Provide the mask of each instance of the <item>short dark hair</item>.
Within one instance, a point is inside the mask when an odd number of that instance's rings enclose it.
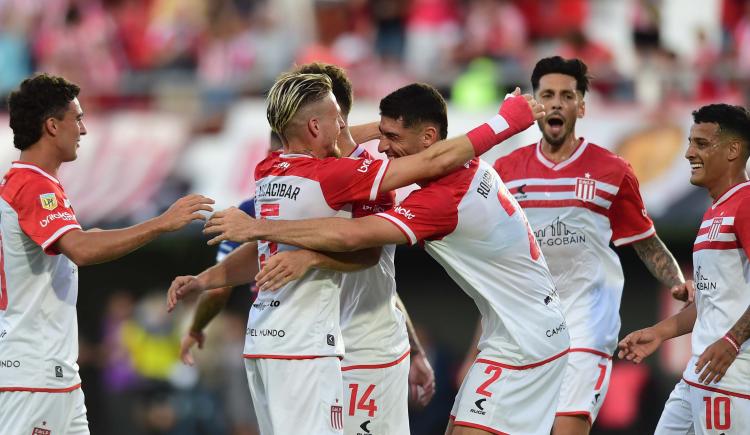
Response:
[[[353,94],[352,85],[346,74],[344,69],[335,65],[317,62],[314,62],[298,66],[294,71],[309,74],[320,74],[328,76],[331,80],[332,84],[332,91],[344,116],[348,118],[353,102]]]
[[[727,104],[712,104],[703,106],[692,112],[694,123],[717,123],[720,133],[737,136],[744,142],[745,154],[747,157],[750,153],[750,112],[742,106],[731,105]]]
[[[536,64],[532,73],[531,80],[532,88],[535,93],[538,89],[540,80],[544,75],[556,73],[567,75],[576,79],[576,88],[583,96],[588,90],[589,86],[589,82],[591,78],[588,74],[588,67],[583,61],[577,58],[565,59],[559,56],[554,56],[541,59]]]
[[[396,90],[382,99],[379,106],[380,115],[395,119],[401,119],[405,128],[410,128],[417,124],[425,122],[431,122],[438,125],[440,139],[446,139],[448,126],[446,102],[437,89],[427,84],[421,83],[414,83]]]
[[[23,151],[40,140],[42,133],[42,127],[45,121],[51,117],[62,119],[68,107],[69,103],[77,97],[80,91],[79,87],[63,78],[43,73],[23,80],[18,89],[12,92],[8,99],[8,104],[10,119],[10,126],[14,135],[14,144],[16,148]]]

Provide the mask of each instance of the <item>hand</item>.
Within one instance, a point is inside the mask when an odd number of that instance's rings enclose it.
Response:
[[[408,379],[409,383],[409,402],[413,405],[423,409],[431,400],[435,393],[435,378],[433,370],[423,351],[411,355],[411,362]]]
[[[536,101],[531,94],[521,94],[521,89],[517,86],[511,94],[506,95],[506,99],[521,96],[526,100],[526,102],[531,110],[534,120],[538,120],[546,116],[545,108],[544,105]]]
[[[737,351],[725,338],[721,338],[705,349],[696,363],[695,374],[701,373],[698,381],[707,385],[713,382],[718,383],[725,374],[727,370],[737,357]]]
[[[196,194],[191,194],[179,199],[174,203],[162,214],[156,219],[159,219],[164,232],[169,232],[178,230],[195,220],[204,220],[207,218],[197,211],[205,211],[210,212],[214,209],[209,205],[214,203],[214,200],[204,196]]]
[[[273,291],[277,290],[289,282],[300,278],[313,266],[314,258],[314,253],[306,250],[296,250],[292,251],[283,251],[277,253],[266,260],[261,271],[255,276],[256,285],[260,291]]]
[[[205,289],[203,285],[196,276],[178,276],[173,280],[167,293],[167,304],[168,312],[171,312],[175,307],[178,301],[193,292],[198,291],[204,291]]]
[[[663,340],[656,332],[653,328],[646,328],[631,333],[621,340],[618,345],[619,351],[617,356],[621,359],[625,359],[637,364],[657,350]]]
[[[255,220],[244,212],[236,207],[231,207],[222,211],[215,213],[206,223],[203,232],[205,234],[218,234],[217,236],[208,241],[208,245],[215,245],[224,240],[229,240],[241,243],[252,241],[248,234],[248,230],[252,228]]]
[[[180,348],[180,357],[183,363],[190,366],[193,366],[195,362],[191,352],[191,349],[197,344],[199,349],[202,349],[205,341],[205,335],[201,332],[189,332],[182,338]]]
[[[694,302],[694,296],[695,292],[693,280],[686,280],[684,283],[673,286],[670,290],[673,298],[677,300],[684,301],[690,303]]]

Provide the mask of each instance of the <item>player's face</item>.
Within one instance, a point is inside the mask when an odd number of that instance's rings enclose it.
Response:
[[[543,104],[547,113],[545,117],[537,121],[539,127],[546,142],[554,146],[560,146],[568,139],[575,134],[574,129],[577,118],[583,117],[585,110],[585,105],[581,93],[576,89],[577,83],[575,78],[566,74],[552,73],[540,77],[536,100]]]
[[[72,161],[77,158],[77,150],[80,145],[80,137],[86,134],[87,130],[83,122],[83,111],[77,98],[74,98],[69,104],[62,120],[57,122],[58,130],[57,139],[63,162]]]
[[[689,161],[691,168],[690,182],[695,185],[710,189],[730,172],[729,146],[721,140],[718,123],[698,123],[691,126],[688,148],[684,157]]]
[[[401,119],[396,119],[385,116],[381,116],[379,128],[381,134],[380,141],[378,145],[378,151],[385,154],[390,159],[397,158],[414,154],[424,149],[425,147],[421,138],[419,127],[408,128],[404,126]]]
[[[312,151],[314,156],[318,158],[337,157],[341,155],[337,145],[337,138],[346,125],[340,113],[339,107],[332,93],[330,93],[321,103],[321,110],[318,119],[319,130],[320,134],[318,146],[314,147]]]

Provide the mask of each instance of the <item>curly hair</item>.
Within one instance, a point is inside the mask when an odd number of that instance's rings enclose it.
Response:
[[[80,91],[80,87],[63,78],[43,73],[26,79],[20,84],[19,88],[11,93],[8,99],[8,106],[10,118],[10,126],[14,135],[14,146],[22,151],[39,141],[42,135],[42,127],[45,121],[51,117],[62,119],[68,107],[69,103],[77,97]]]

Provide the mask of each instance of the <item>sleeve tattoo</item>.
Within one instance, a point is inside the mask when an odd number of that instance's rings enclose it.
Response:
[[[684,283],[684,277],[674,257],[657,235],[632,243],[639,257],[650,271],[652,275],[660,281],[664,286],[671,287]]]

